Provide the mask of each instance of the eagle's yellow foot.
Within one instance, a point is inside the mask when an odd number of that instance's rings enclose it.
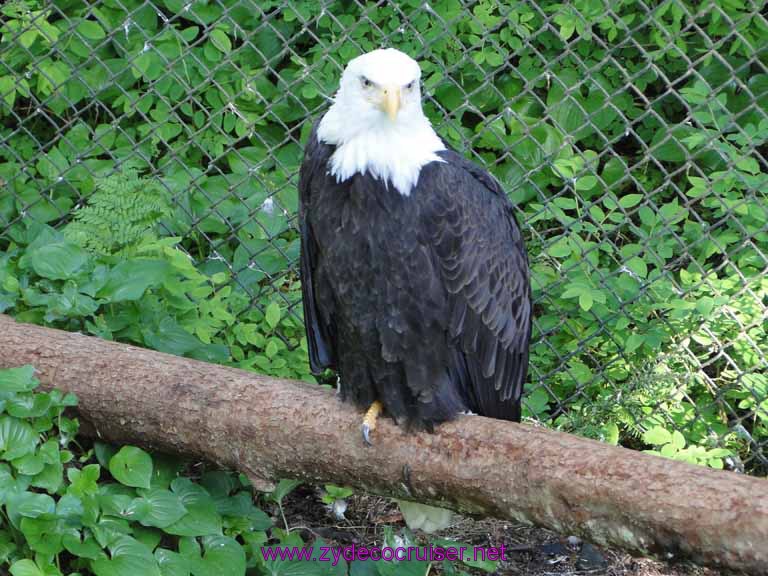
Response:
[[[363,439],[366,445],[370,446],[372,445],[369,438],[370,433],[375,430],[378,417],[383,410],[383,406],[381,402],[377,400],[372,403],[364,417],[362,427],[362,431]]]

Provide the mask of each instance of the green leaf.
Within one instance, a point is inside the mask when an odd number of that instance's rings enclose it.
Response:
[[[156,548],[164,538],[164,534],[161,530],[151,527],[138,526],[134,525],[132,528],[133,536],[142,543],[152,550]]]
[[[571,255],[572,251],[570,244],[566,238],[560,238],[547,248],[547,253],[551,256],[557,258],[563,258],[567,257]]]
[[[34,518],[24,517],[20,523],[20,528],[26,539],[29,546],[34,551],[49,557],[57,554],[63,550],[61,528],[58,519],[38,518]]]
[[[9,516],[16,517],[37,518],[44,515],[51,515],[55,513],[55,502],[51,495],[24,491],[19,493],[9,495],[7,498],[7,505]]]
[[[614,445],[618,445],[620,434],[618,425],[614,422],[609,422],[603,427],[604,433],[604,441],[610,444]]]
[[[736,167],[750,174],[754,175],[760,173],[760,166],[758,162],[755,158],[749,157],[745,157],[740,160],[736,163]]]
[[[126,517],[132,512],[128,510],[136,496],[136,491],[134,488],[115,483],[101,484],[98,490],[98,501],[102,516]]]
[[[627,209],[631,208],[638,204],[643,200],[644,196],[641,194],[628,194],[619,198],[619,204],[622,208]]]
[[[39,568],[37,564],[32,560],[28,559],[24,559],[16,562],[10,566],[10,572],[12,576],[47,576],[45,572]]]
[[[633,272],[638,276],[642,278],[646,278],[648,271],[646,262],[642,258],[638,257],[634,257],[629,260],[626,263],[627,268]]]
[[[160,528],[164,528],[174,523],[183,517],[188,512],[183,504],[181,498],[176,494],[168,490],[156,488],[149,491],[143,494],[142,499],[148,504],[148,512],[140,522],[144,525]]]
[[[201,561],[193,563],[192,576],[219,576],[223,574],[234,576],[244,576],[246,568],[246,560],[244,548],[235,540],[226,536],[215,535],[203,538],[204,553]]]
[[[210,35],[210,39],[214,46],[222,53],[227,54],[231,51],[232,47],[231,41],[226,33],[222,30],[217,28],[211,31]]]
[[[139,448],[131,446],[125,446],[119,450],[117,454],[110,459],[109,468],[110,472],[114,478],[124,485],[129,486],[143,488],[149,488],[152,475],[153,466],[151,456],[147,453]]]
[[[171,483],[171,490],[180,497],[188,513],[176,522],[164,528],[166,533],[182,536],[203,536],[220,534],[222,529],[222,520],[216,509],[215,503],[208,492],[202,487],[194,483],[188,478],[178,478]]]
[[[579,294],[578,302],[583,311],[589,311],[594,303],[594,300],[591,292],[587,291],[584,291]]]
[[[90,40],[100,40],[106,37],[106,34],[101,26],[96,22],[88,20],[83,20],[78,25],[76,29],[82,36]]]
[[[30,391],[37,387],[38,383],[34,377],[34,368],[29,365],[16,368],[9,368],[0,370],[0,392],[9,392],[13,393]]]
[[[631,353],[644,343],[645,339],[644,335],[636,332],[631,334],[630,334],[625,343],[625,349],[626,353]]]
[[[279,305],[276,301],[272,301],[267,307],[265,314],[265,318],[270,328],[274,330],[277,326],[280,320],[281,316],[281,310]]]
[[[686,440],[682,433],[676,430],[672,434],[671,443],[677,450],[681,450],[685,448],[686,444]]]
[[[659,426],[656,426],[646,431],[643,435],[643,441],[648,444],[658,446],[666,444],[672,441],[672,434],[664,428]]]
[[[150,549],[130,536],[123,535],[117,537],[110,547],[111,558],[100,558],[92,562],[92,568],[96,576],[135,576],[140,574],[144,576],[161,576],[160,568]]]
[[[50,395],[46,393],[37,393],[35,394],[26,394],[18,395],[14,398],[8,401],[6,409],[9,415],[22,419],[37,418],[42,417],[48,414],[51,407],[52,401]]]
[[[65,549],[75,556],[94,560],[103,557],[102,548],[90,534],[81,539],[81,534],[77,529],[72,529],[63,534],[62,539],[62,543]]]
[[[51,279],[68,279],[74,276],[88,262],[89,256],[87,252],[75,244],[67,242],[58,242],[36,248],[27,256],[34,271],[40,276]]]
[[[11,462],[17,472],[29,476],[33,476],[39,474],[44,469],[45,463],[43,457],[38,453],[34,454],[29,454],[13,460]]]
[[[191,564],[189,560],[181,554],[163,548],[159,548],[153,553],[159,565],[162,576],[189,576],[191,569]]]
[[[0,457],[6,460],[13,460],[34,452],[38,441],[38,436],[34,429],[25,421],[5,415],[0,415]]]
[[[223,516],[225,516],[248,519],[250,530],[266,530],[272,526],[272,522],[267,514],[254,505],[250,491],[241,491],[233,496],[216,498],[215,501],[217,512]]]
[[[269,495],[270,500],[280,504],[285,496],[286,496],[302,483],[299,479],[281,479],[273,491]]]
[[[70,483],[69,491],[78,496],[92,495],[98,493],[98,486],[97,482],[100,476],[100,466],[97,464],[90,464],[79,470],[75,468],[69,468],[67,471],[67,477]]]
[[[160,286],[169,275],[171,269],[169,264],[166,260],[133,259],[121,262],[109,272],[106,283],[98,292],[98,297],[107,299],[112,302],[133,301],[142,297],[147,289]]]
[[[596,176],[590,175],[585,175],[577,179],[574,186],[575,190],[580,191],[587,191],[592,189],[598,184],[598,180]]]
[[[96,441],[94,444],[94,452],[98,462],[103,468],[108,468],[110,459],[118,452],[118,448],[110,444],[107,444],[103,442]]]
[[[0,97],[4,100],[8,107],[13,107],[16,97],[16,85],[14,77],[10,76],[0,76]]]

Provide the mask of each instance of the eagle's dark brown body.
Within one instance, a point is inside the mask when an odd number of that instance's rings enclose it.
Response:
[[[328,163],[334,147],[318,142],[314,130],[306,150],[300,178],[301,266],[305,315],[312,370],[334,368],[340,375],[342,397],[364,408],[379,399],[389,414],[406,425],[429,428],[464,411],[513,420],[520,418],[520,399],[527,370],[531,320],[529,273],[525,248],[508,199],[492,176],[450,150],[438,153],[444,162],[432,162],[422,167],[417,184],[408,197],[368,174],[357,174],[340,184],[329,172]]]

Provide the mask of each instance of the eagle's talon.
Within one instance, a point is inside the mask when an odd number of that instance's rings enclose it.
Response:
[[[372,446],[370,439],[370,433],[376,429],[376,422],[379,415],[383,409],[383,404],[378,400],[373,402],[367,411],[364,417],[362,427],[362,432],[364,443],[368,446]]]
[[[362,427],[362,434],[365,445],[371,447],[372,445],[371,441],[370,440],[370,432],[371,428],[370,427],[367,423],[363,423]]]

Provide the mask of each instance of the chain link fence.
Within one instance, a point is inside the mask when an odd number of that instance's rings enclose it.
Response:
[[[530,251],[536,318],[524,414],[547,425],[706,465],[759,474],[768,472],[768,143],[768,24],[762,4],[743,0],[624,0],[428,2],[259,2],[252,0],[7,0],[0,11],[0,310],[22,318],[276,374],[310,379],[302,336],[296,220],[298,167],[311,125],[326,110],[346,61],[358,54],[384,45],[402,48],[422,63],[426,112],[448,144],[492,170],[516,203]]]

